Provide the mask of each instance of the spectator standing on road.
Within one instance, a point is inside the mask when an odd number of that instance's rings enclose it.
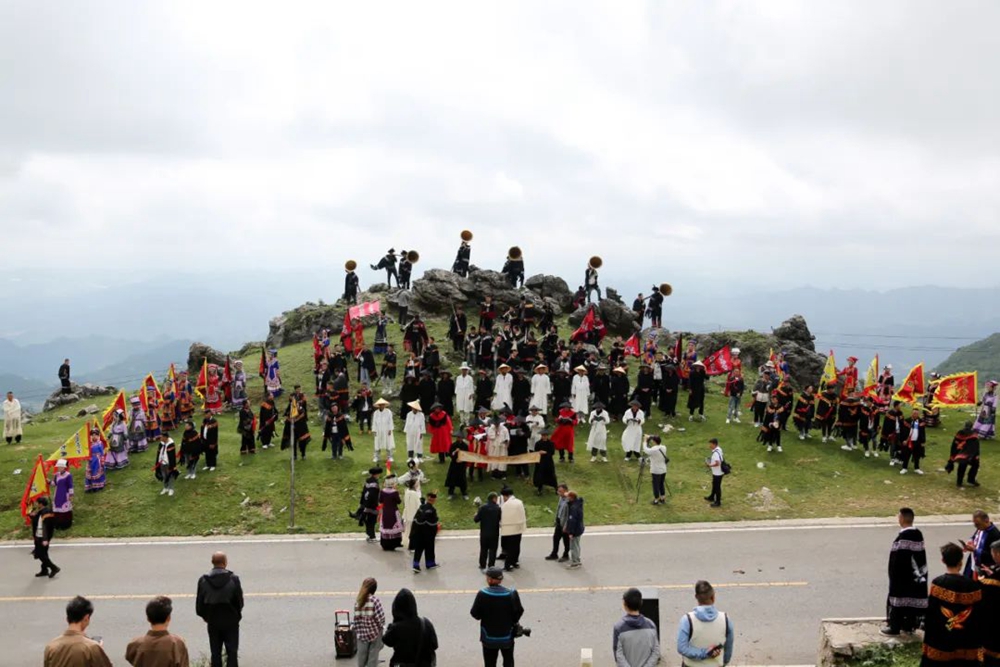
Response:
[[[422,557],[428,571],[438,568],[435,552],[435,544],[436,536],[441,527],[440,522],[435,506],[437,494],[432,492],[427,494],[424,503],[420,505],[414,517],[410,540],[413,550],[412,570],[416,575],[422,571],[420,565]]]
[[[503,655],[503,667],[514,667],[514,652],[515,630],[524,612],[517,591],[502,585],[503,572],[500,568],[490,567],[486,572],[487,587],[480,590],[477,594],[470,612],[473,618],[480,621],[480,639],[483,649],[484,667],[496,667],[499,653]]]
[[[695,594],[697,606],[680,619],[677,638],[677,649],[686,667],[713,665],[720,667],[729,664],[732,658],[734,639],[734,633],[732,624],[726,613],[718,611],[715,607],[715,593],[710,583],[702,580],[695,583]]]
[[[722,483],[724,474],[723,470],[724,454],[716,438],[709,439],[710,454],[706,461],[706,465],[710,471],[712,476],[712,489],[710,495],[704,498],[710,502],[712,507],[720,507],[722,495]]]
[[[898,635],[901,631],[912,632],[919,627],[927,607],[927,586],[928,576],[927,561],[922,532],[913,526],[915,516],[912,509],[905,507],[900,509],[897,518],[901,529],[895,539],[890,552],[888,568],[889,582],[889,592],[887,602],[887,625],[881,629],[881,633],[888,636]]]
[[[239,628],[244,604],[243,593],[239,577],[227,569],[228,563],[226,553],[217,552],[212,555],[212,570],[200,578],[197,591],[196,612],[207,624],[211,655],[211,667],[222,667],[222,651],[224,646],[226,654],[226,667],[238,667]]]
[[[643,452],[649,461],[653,494],[652,505],[664,504],[666,500],[666,487],[665,480],[667,472],[667,464],[669,460],[666,447],[658,435],[644,436]]]
[[[61,569],[50,560],[48,553],[54,532],[54,520],[55,516],[49,504],[48,498],[43,496],[37,500],[37,509],[30,516],[34,546],[32,553],[33,558],[40,561],[41,567],[39,572],[35,576],[53,578]]]
[[[77,596],[66,605],[66,618],[68,626],[65,632],[52,640],[44,648],[43,667],[111,667],[112,663],[104,652],[101,642],[87,637],[85,632],[90,623],[94,610],[93,603],[81,596]]]
[[[641,614],[642,595],[638,588],[630,588],[623,595],[623,608],[626,614],[614,625],[613,636],[613,652],[616,667],[655,667],[660,660],[660,649],[657,629],[655,624]]]
[[[480,538],[479,567],[482,572],[486,572],[487,567],[493,568],[495,564],[499,542],[501,515],[501,509],[497,502],[498,497],[495,492],[490,492],[487,498],[487,502],[479,506],[474,521],[480,525]]]
[[[357,660],[358,667],[377,667],[379,660],[379,654],[383,644],[383,634],[385,623],[385,615],[381,601],[375,595],[378,585],[376,579],[369,577],[364,580],[359,591],[354,610],[354,630],[357,641]]]
[[[436,651],[438,647],[438,641],[434,627],[430,620],[419,616],[415,597],[409,589],[403,588],[397,593],[392,605],[393,620],[386,629],[383,639],[385,645],[394,649],[389,662],[389,667],[433,667],[436,663]]]
[[[581,567],[581,539],[585,529],[584,516],[584,499],[571,490],[566,492],[567,508],[567,519],[564,531],[569,538],[569,552],[570,560],[567,569],[575,569]]]
[[[506,554],[504,570],[509,571],[519,567],[519,559],[522,537],[527,527],[527,523],[525,509],[522,501],[514,497],[512,489],[504,487],[501,492],[503,499],[500,529],[501,533],[501,551]]]
[[[159,596],[152,599],[146,606],[146,615],[150,628],[146,634],[135,638],[128,644],[125,654],[126,661],[134,667],[189,667],[189,655],[184,639],[169,632],[172,613],[172,600],[165,596]]]
[[[567,484],[560,484],[557,486],[558,502],[554,522],[553,544],[551,553],[544,559],[549,560],[558,560],[560,562],[567,562],[569,559],[569,540],[563,529],[567,518],[567,501],[565,496],[568,489]],[[562,544],[562,557],[559,556],[559,548],[561,542]]]

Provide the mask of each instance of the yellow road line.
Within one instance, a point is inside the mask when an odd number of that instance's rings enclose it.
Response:
[[[317,598],[352,597],[357,595],[357,591],[286,591],[264,592],[244,592],[244,598]],[[625,584],[614,586],[542,587],[517,589],[520,594],[585,593],[593,593],[624,590],[633,584]],[[783,588],[808,586],[808,582],[796,582],[757,582],[713,584],[713,588]],[[84,596],[93,601],[134,600],[148,600],[162,593],[145,593],[143,594],[93,594]],[[0,603],[31,602],[66,602],[67,596],[0,596]],[[430,589],[428,590],[413,590],[414,595],[473,595],[480,589]],[[656,588],[662,590],[687,590],[691,588],[690,582],[682,584],[640,584],[644,587]],[[190,599],[196,596],[191,593],[172,593],[166,595],[173,599]],[[397,591],[382,591],[383,598],[394,595]]]

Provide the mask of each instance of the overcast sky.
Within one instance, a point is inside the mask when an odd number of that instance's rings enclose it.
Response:
[[[0,4],[0,249],[5,267],[46,268],[87,265],[122,268],[315,267],[338,281],[344,259],[373,262],[390,246],[419,249],[422,268],[450,266],[463,227],[475,231],[473,263],[498,269],[510,244],[523,247],[529,274],[543,271],[575,276],[592,253],[605,257],[605,283],[631,279],[694,286],[701,282],[824,286],[993,285],[1000,224],[999,3],[950,1],[640,2],[369,3],[127,2],[44,3],[14,0]]]

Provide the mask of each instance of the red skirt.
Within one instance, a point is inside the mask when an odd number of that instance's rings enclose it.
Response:
[[[557,451],[564,451],[574,452],[575,430],[573,425],[567,424],[562,424],[557,427],[551,437],[551,439]]]

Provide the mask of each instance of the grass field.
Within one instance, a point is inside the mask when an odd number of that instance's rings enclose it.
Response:
[[[672,495],[665,506],[652,506],[648,471],[644,474],[636,503],[637,464],[624,462],[620,442],[621,425],[612,426],[609,438],[610,463],[591,463],[581,450],[574,465],[557,465],[558,477],[586,497],[587,524],[636,524],[747,519],[892,515],[900,505],[912,505],[919,515],[970,512],[976,508],[997,509],[997,484],[990,473],[992,442],[984,445],[983,487],[958,491],[953,478],[940,471],[946,459],[952,435],[967,417],[963,411],[945,414],[942,427],[928,432],[926,476],[902,475],[884,459],[865,459],[860,452],[842,452],[839,442],[822,444],[817,437],[805,443],[786,433],[783,454],[765,453],[747,416],[742,425],[727,425],[720,381],[711,384],[705,423],[677,419],[674,425],[687,429],[664,437],[671,459],[668,482]],[[178,479],[175,497],[159,496],[160,484],[153,478],[154,449],[131,457],[130,468],[108,473],[108,488],[97,494],[83,494],[83,469],[76,470],[75,526],[66,535],[99,537],[281,533],[289,529],[289,452],[272,449],[241,458],[234,412],[220,416],[220,464],[215,472],[200,472],[196,480]],[[296,466],[296,525],[312,534],[359,530],[346,512],[356,507],[361,484],[371,460],[373,437],[352,432],[356,451],[337,462],[320,453],[321,429],[314,420],[308,458]],[[28,538],[17,508],[33,459],[40,453],[50,455],[80,424],[80,418],[59,422],[58,415],[76,413],[78,405],[43,415],[26,428],[22,445],[0,445],[0,539]],[[735,471],[725,480],[723,508],[711,509],[703,499],[711,482],[703,465],[709,437],[718,437]],[[306,342],[281,351],[282,370],[286,388],[296,381],[312,390],[311,345]],[[539,498],[523,483],[512,484],[527,506],[530,526],[550,526],[555,503],[552,491]],[[445,528],[472,528],[472,501],[441,501],[438,505]],[[441,488],[447,466],[430,460],[424,468],[431,481],[424,490]],[[428,325],[443,351],[450,347],[440,321]],[[498,482],[472,483],[470,498],[499,488]],[[397,423],[397,462],[405,458],[401,425]],[[646,430],[652,432],[665,421],[655,408]],[[256,377],[250,384],[250,396],[258,398],[262,387]],[[578,449],[586,440],[586,427],[578,428]],[[398,344],[398,329],[389,336]]]

